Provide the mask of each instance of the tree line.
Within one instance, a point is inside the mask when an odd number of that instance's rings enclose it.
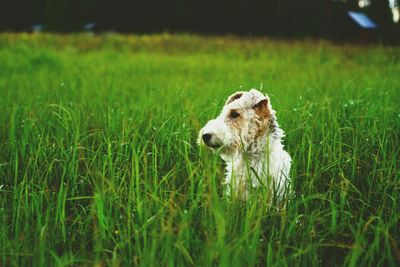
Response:
[[[324,37],[342,39],[347,39],[359,34],[364,36],[363,30],[353,21],[349,18],[347,11],[351,10],[364,12],[373,19],[378,26],[378,30],[374,34],[379,38],[396,40],[400,38],[399,23],[393,23],[387,1],[381,0],[371,1],[371,6],[361,11],[356,0],[308,0],[304,1],[296,0],[116,0],[112,1],[108,0],[5,0],[0,8],[0,31],[30,31],[33,25],[43,25],[43,29],[47,31],[66,32],[82,31],[86,23],[94,23],[96,31],[108,31],[141,33],[170,32],[185,32],[217,34],[262,35],[285,37]]]

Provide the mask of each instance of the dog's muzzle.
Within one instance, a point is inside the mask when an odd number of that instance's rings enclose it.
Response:
[[[206,133],[202,134],[202,139],[205,145],[212,148],[217,148],[221,147],[221,144],[217,143],[215,139],[217,139],[212,135],[214,134],[209,133]]]

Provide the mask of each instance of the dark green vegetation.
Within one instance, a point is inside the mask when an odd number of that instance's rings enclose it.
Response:
[[[337,46],[327,43],[300,42],[290,43],[260,39],[210,38],[191,36],[150,36],[22,35],[2,34],[0,41],[0,266],[42,265],[74,265],[211,266],[250,266],[254,265],[289,266],[343,265],[350,266],[395,266],[400,264],[400,176],[400,48]],[[269,94],[281,125],[286,132],[285,145],[293,158],[292,179],[295,193],[285,212],[267,203],[265,190],[256,191],[246,204],[224,196],[221,180],[224,175],[222,162],[218,156],[196,145],[197,132],[204,123],[218,113],[226,97],[235,90],[261,87]]]

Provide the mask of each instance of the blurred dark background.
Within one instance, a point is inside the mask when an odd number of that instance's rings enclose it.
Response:
[[[71,32],[87,31],[96,32],[111,31],[129,33],[183,32],[188,33],[253,35],[259,35],[284,38],[299,38],[307,37],[326,38],[342,41],[400,43],[399,0],[393,0],[253,0],[108,0],[2,0],[0,6],[0,31],[38,31]],[[348,11],[362,12],[366,15],[377,25],[377,29],[366,29],[362,27],[348,15]]]

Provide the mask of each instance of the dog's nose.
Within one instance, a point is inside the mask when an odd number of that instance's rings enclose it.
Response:
[[[202,138],[205,143],[209,143],[210,140],[212,136],[211,134],[206,134],[208,133],[204,134],[203,133]]]

